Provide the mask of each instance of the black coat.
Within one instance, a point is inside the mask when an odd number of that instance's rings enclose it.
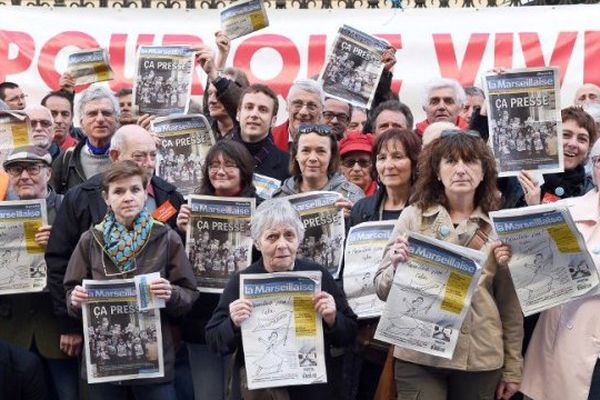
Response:
[[[102,174],[98,174],[85,182],[72,188],[66,193],[53,225],[45,255],[48,272],[48,288],[52,296],[54,313],[61,321],[62,333],[71,333],[80,332],[81,328],[80,322],[67,316],[65,301],[65,292],[63,286],[63,280],[70,257],[82,234],[95,224],[99,223],[106,214],[107,207],[101,193]],[[177,191],[176,187],[157,177],[152,177],[151,181],[154,191],[157,208],[168,200],[177,211],[184,202],[183,196]],[[171,227],[176,228],[176,214],[167,221]]]
[[[385,197],[385,188],[381,185],[373,195],[363,198],[356,202],[352,208],[348,229],[363,222],[374,221],[379,221],[379,210]]]
[[[255,173],[270,177],[281,181],[282,182],[290,176],[289,171],[289,154],[278,149],[273,142],[271,133],[264,139],[256,143],[247,143],[242,140],[239,132],[234,132],[233,140],[243,144],[255,160]]]
[[[42,364],[38,357],[31,353],[9,344],[5,342],[0,341],[0,399],[23,400],[43,400],[47,399],[47,389]]]
[[[296,259],[294,271],[313,271],[317,270],[322,272],[321,290],[334,296],[337,310],[335,325],[331,328],[323,324],[326,363],[327,371],[331,372],[330,346],[341,347],[350,346],[355,340],[357,325],[356,316],[349,306],[343,293],[337,286],[331,274],[318,264],[306,260]],[[237,362],[239,367],[243,361],[243,350],[240,330],[235,328],[229,314],[229,304],[239,298],[240,275],[239,271],[231,278],[223,292],[218,305],[206,328],[206,340],[211,349],[222,354],[228,354],[239,348]],[[327,400],[336,398],[333,391],[332,378],[328,376],[328,383],[300,386],[290,386],[286,388],[292,400]],[[250,266],[242,273],[267,273],[261,259]]]

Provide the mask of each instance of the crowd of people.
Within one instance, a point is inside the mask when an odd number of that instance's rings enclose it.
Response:
[[[154,116],[133,114],[130,89],[115,94],[102,85],[93,85],[78,95],[79,128],[73,122],[75,85],[67,72],[61,78],[59,88],[47,94],[39,104],[32,104],[17,83],[0,83],[0,108],[24,112],[29,120],[31,144],[1,155],[0,200],[45,199],[49,224],[38,229],[34,240],[46,249],[47,291],[0,296],[0,385],[12,378],[10,387],[0,386],[0,398],[15,399],[246,399],[300,399],[379,400],[386,389],[397,399],[509,399],[524,396],[535,400],[600,399],[600,351],[595,343],[600,324],[598,295],[578,300],[524,319],[508,269],[511,247],[492,239],[489,211],[559,201],[571,204],[572,215],[587,244],[596,268],[600,270],[600,141],[596,141],[600,118],[594,111],[600,103],[600,88],[588,83],[579,88],[572,105],[562,110],[564,172],[544,175],[544,182],[525,170],[517,177],[497,178],[498,156],[487,143],[489,132],[483,91],[445,78],[432,79],[425,88],[422,101],[425,119],[415,123],[412,111],[390,89],[395,49],[384,52],[384,69],[370,110],[325,95],[317,80],[301,78],[293,83],[285,100],[287,120],[276,127],[279,103],[276,93],[264,84],[251,84],[240,69],[225,68],[230,41],[218,33],[216,56],[207,46],[199,49],[195,60],[208,76],[204,111],[218,139],[203,162],[170,157],[162,167],[173,171],[156,176],[157,140],[149,125]],[[487,258],[451,360],[397,347],[391,348],[372,338],[379,318],[358,319],[347,303],[341,281],[331,276],[332,249],[344,246],[340,237],[331,243],[308,232],[286,196],[324,190],[339,193],[335,206],[341,210],[348,228],[367,221],[396,220],[395,228],[373,281],[378,297],[386,301],[397,267],[408,259],[408,231],[482,251]],[[327,383],[256,390],[247,389],[240,326],[252,315],[252,302],[240,297],[240,274],[291,271],[321,271],[321,290],[313,297],[314,309],[323,318]],[[89,296],[81,281],[128,278],[155,271],[162,277],[150,282],[150,291],[167,305],[160,313],[164,375],[155,379],[87,384],[81,311]],[[225,240],[210,239],[208,232],[197,232],[190,255],[184,245],[191,220],[191,209],[170,179],[184,181],[184,173],[202,176],[196,195],[255,198],[258,206],[251,222],[252,264],[240,272],[239,263],[249,255],[235,252]],[[116,359],[154,358],[148,347],[158,333],[108,325],[108,320],[90,332],[92,358],[100,363]],[[553,153],[553,126],[505,118],[492,127],[507,134],[498,144],[502,152]],[[205,271],[229,279],[222,294],[198,293],[195,266],[203,263]],[[252,182],[255,173],[283,182],[270,200],[259,197]],[[438,336],[445,337],[450,328],[439,326]],[[149,90],[158,96],[163,89],[157,85]]]

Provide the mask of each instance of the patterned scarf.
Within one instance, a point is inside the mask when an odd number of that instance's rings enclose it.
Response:
[[[128,230],[125,226],[116,221],[114,212],[110,209],[102,222],[101,227],[106,251],[110,256],[115,265],[123,272],[129,272],[135,269],[135,257],[140,253],[147,241],[153,224],[153,219],[145,207],[134,221],[132,229]]]

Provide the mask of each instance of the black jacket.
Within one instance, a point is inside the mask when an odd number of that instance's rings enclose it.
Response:
[[[357,201],[352,208],[351,212],[349,228],[363,222],[372,221],[379,221],[379,211],[381,204],[385,197],[385,188],[381,185],[373,195],[363,198]]]
[[[62,319],[62,333],[75,333],[81,330],[80,322],[68,317],[65,302],[65,292],[63,286],[63,279],[71,255],[81,236],[85,232],[93,225],[99,223],[106,214],[107,206],[101,195],[101,187],[102,175],[98,174],[85,182],[72,188],[68,191],[63,200],[53,225],[45,256],[48,272],[48,288],[52,296],[55,316]],[[177,211],[184,202],[183,196],[177,191],[176,187],[155,176],[150,180],[154,190],[157,207],[159,207],[168,200]],[[176,214],[167,221],[170,226],[176,229]]]
[[[321,290],[334,296],[337,310],[335,325],[331,329],[323,322],[323,327],[325,350],[326,367],[331,366],[331,359],[329,349],[331,345],[338,347],[348,347],[354,342],[357,327],[356,316],[349,306],[343,293],[337,286],[331,274],[318,264],[306,260],[296,259],[294,271],[312,271],[317,270],[322,272]],[[224,354],[232,353],[237,348],[241,349],[236,360],[239,366],[243,359],[243,350],[240,330],[235,328],[229,314],[229,304],[239,298],[240,275],[239,271],[231,278],[223,292],[216,310],[207,325],[206,332],[206,340],[212,350]],[[332,379],[328,376],[328,383],[300,386],[291,386],[287,387],[291,400],[327,400],[336,398],[333,391]],[[250,266],[242,273],[267,273],[261,259]],[[327,368],[328,373],[332,370]]]
[[[233,140],[237,141],[244,145],[254,159],[256,168],[254,172],[266,176],[279,180],[282,182],[289,178],[289,154],[278,149],[273,142],[271,133],[264,139],[256,143],[247,143],[242,140],[239,132],[234,132]]]
[[[81,140],[75,147],[64,150],[52,163],[52,173],[50,183],[57,193],[64,194],[71,188],[82,183],[86,180],[81,161],[81,152],[85,144],[85,140]]]
[[[47,389],[42,364],[38,357],[29,352],[4,342],[0,341],[0,399],[23,400],[43,400],[47,399]]]

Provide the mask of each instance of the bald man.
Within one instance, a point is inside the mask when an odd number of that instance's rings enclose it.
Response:
[[[55,315],[60,318],[64,335],[68,335],[73,339],[66,346],[70,351],[79,352],[81,343],[81,322],[67,316],[63,283],[64,274],[71,255],[81,235],[93,225],[100,222],[106,213],[107,207],[102,197],[102,174],[98,174],[69,190],[66,194],[56,218],[61,223],[55,225],[51,233],[45,256],[48,269],[48,286],[52,296]],[[183,196],[177,191],[176,187],[153,175],[156,161],[157,147],[153,136],[145,129],[137,125],[125,125],[117,130],[111,138],[109,156],[112,161],[132,160],[145,169],[151,178],[147,188],[148,194],[146,206],[156,219],[167,223],[175,229],[177,212],[184,201]]]
[[[49,152],[53,161],[60,155],[60,148],[54,141],[54,121],[50,110],[43,106],[35,104],[30,106],[29,106],[24,110],[28,117],[31,125],[31,128],[29,134],[32,144]]]
[[[593,103],[600,103],[600,87],[594,84],[590,83],[585,83],[580,87],[576,90],[574,101],[574,105],[578,107],[583,107],[584,104]]]

